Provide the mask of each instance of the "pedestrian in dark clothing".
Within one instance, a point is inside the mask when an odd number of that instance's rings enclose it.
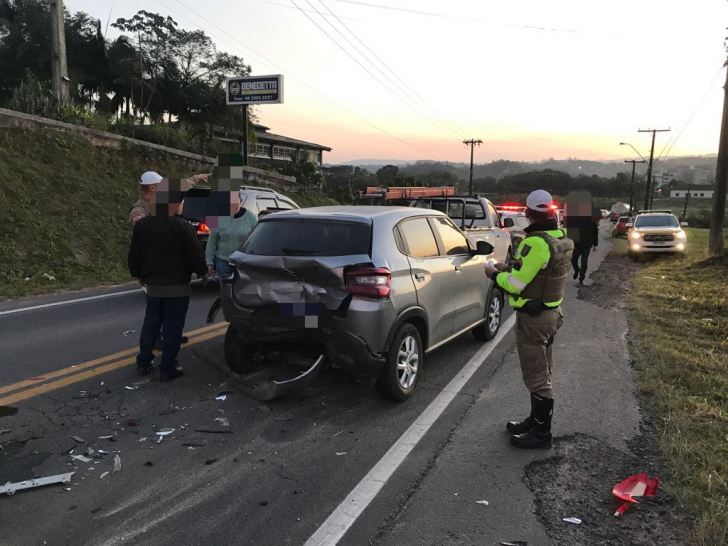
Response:
[[[598,238],[599,232],[598,223],[592,219],[590,228],[583,230],[579,238],[580,240],[574,242],[574,249],[571,260],[574,271],[573,279],[579,279],[579,284],[583,285],[588,267],[588,261],[591,250],[596,251],[598,246]]]
[[[140,375],[148,375],[153,367],[153,350],[161,328],[163,340],[162,357],[159,368],[161,381],[169,381],[184,374],[176,365],[191,292],[190,284],[192,272],[203,278],[207,272],[204,252],[190,223],[178,215],[170,216],[148,216],[141,219],[135,224],[128,256],[129,273],[146,287],[146,311],[139,341],[140,351],[137,357],[137,364]]]

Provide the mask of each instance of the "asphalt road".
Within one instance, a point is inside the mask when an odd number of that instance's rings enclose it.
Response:
[[[18,408],[17,414],[0,418],[0,483],[76,471],[70,484],[19,492],[11,497],[0,497],[0,544],[26,545],[207,544],[295,545],[342,544],[495,544],[505,540],[530,540],[529,545],[551,542],[535,513],[533,494],[523,483],[524,467],[548,456],[548,451],[522,452],[511,449],[502,428],[505,419],[522,416],[528,399],[520,380],[512,331],[505,331],[498,343],[481,344],[467,334],[428,355],[417,394],[405,404],[390,404],[337,369],[322,373],[311,390],[263,404],[235,390],[216,364],[222,361],[222,325],[200,332],[215,291],[197,286],[193,296],[186,330],[194,332],[180,356],[187,375],[170,385],[152,381],[139,384],[132,365],[136,334],[142,319],[144,298],[141,292],[7,314],[17,308],[95,296],[95,291],[0,305],[0,342],[3,366],[0,372],[0,405]],[[557,379],[571,393],[563,411],[603,425],[603,440],[620,447],[637,431],[639,416],[630,375],[618,366],[609,365],[610,396],[599,396],[606,376],[598,364],[585,371],[580,365],[585,357],[598,363],[600,353],[619,350],[627,363],[623,324],[616,323],[599,337],[604,318],[594,314],[594,306],[575,299],[577,288],[569,286],[565,310],[570,319],[556,341]],[[577,431],[586,423],[563,420],[560,431]],[[90,448],[98,458],[85,462],[70,459]],[[156,432],[166,428],[175,429],[158,444]],[[117,454],[122,468],[114,472],[114,458]],[[592,258],[596,267],[605,249]]]

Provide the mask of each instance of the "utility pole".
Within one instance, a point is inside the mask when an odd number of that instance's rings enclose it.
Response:
[[[638,161],[636,160],[625,160],[625,163],[632,163],[632,173],[631,184],[629,205],[630,209],[630,216],[634,216],[634,208],[636,205],[636,200],[634,194],[635,186],[634,188],[635,180],[635,164],[638,163],[643,164],[646,162],[643,160]],[[635,201],[633,204],[633,200]]]
[[[649,210],[652,191],[652,173],[654,152],[655,138],[657,132],[667,132],[671,129],[644,129],[646,130],[639,129],[638,132],[652,132],[652,140],[650,156],[647,174],[647,185],[644,203],[644,210]]]
[[[688,182],[688,185],[685,198],[684,208],[682,218],[682,222],[686,221],[686,213],[689,199],[690,193],[691,182]]]
[[[475,140],[471,139],[471,140],[462,141],[465,145],[469,145],[471,149],[470,167],[469,188],[469,195],[472,196],[473,194],[473,172],[474,150],[474,145],[482,145],[482,140]]]
[[[52,84],[54,92],[61,103],[66,103],[69,98],[69,81],[67,67],[64,18],[64,11],[63,0],[49,0],[50,11],[51,33],[51,54]]]
[[[652,190],[650,194],[650,203],[649,210],[652,210],[653,208],[654,195],[657,183],[657,176],[653,174],[652,186]]]
[[[728,176],[728,71],[724,88],[724,100],[721,129],[717,162],[715,188],[712,213],[710,225],[709,242],[709,254],[716,255],[722,251],[724,246],[724,227],[726,200],[726,188]]]

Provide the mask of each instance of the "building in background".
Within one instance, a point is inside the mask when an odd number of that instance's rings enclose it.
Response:
[[[689,189],[690,193],[690,198],[703,199],[713,199],[714,187],[706,185],[691,185]],[[670,192],[670,198],[685,198],[688,190],[687,188],[683,189],[672,189]]]
[[[265,163],[276,164],[286,161],[291,161],[293,157],[306,158],[320,167],[323,165],[323,152],[331,152],[330,147],[285,136],[270,133],[268,127],[255,123],[255,142],[250,144],[249,157],[253,159],[258,163]],[[242,136],[242,131],[228,131],[222,133],[215,130],[215,137],[219,140],[230,143],[239,143]]]

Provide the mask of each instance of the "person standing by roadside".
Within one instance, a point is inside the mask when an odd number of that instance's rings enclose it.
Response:
[[[595,218],[593,210],[589,228],[580,230],[581,232],[578,238],[574,243],[574,249],[571,261],[574,272],[573,278],[579,280],[579,284],[583,286],[588,266],[588,262],[591,251],[597,251],[599,236],[599,229],[598,222]]]
[[[192,273],[205,278],[207,274],[204,254],[191,224],[179,216],[181,202],[171,201],[182,192],[167,191],[171,199],[169,203],[155,203],[155,213],[139,219],[134,226],[128,254],[128,266],[130,274],[146,289],[146,310],[139,341],[140,351],[137,357],[137,365],[140,376],[148,375],[153,370],[154,348],[161,329],[163,336],[161,362],[159,368],[161,381],[170,381],[184,374],[177,362],[191,291],[190,281]]]
[[[140,176],[140,197],[131,208],[129,214],[129,221],[132,227],[140,220],[145,217],[150,215],[149,208],[150,201],[153,199],[159,183],[163,180],[163,177],[154,171],[147,171]],[[201,182],[205,182],[209,179],[209,174],[197,174],[183,181],[185,185],[191,187]]]
[[[554,214],[551,194],[543,190],[537,190],[528,195],[525,215],[531,224],[525,229],[526,236],[521,242],[516,253],[514,265],[505,264],[485,265],[486,275],[510,295],[509,301],[516,311],[516,342],[524,383],[530,394],[531,414],[523,420],[508,422],[506,428],[512,435],[511,444],[519,448],[550,447],[552,440],[551,428],[553,411],[552,365],[552,347],[556,333],[563,324],[564,316],[560,306],[562,302],[574,243],[559,226]]]
[[[228,260],[230,255],[239,249],[259,220],[254,213],[242,207],[240,193],[234,190],[231,194],[231,216],[223,227],[211,230],[207,243],[205,254],[209,276],[216,272],[219,278],[224,276],[229,272]]]

